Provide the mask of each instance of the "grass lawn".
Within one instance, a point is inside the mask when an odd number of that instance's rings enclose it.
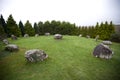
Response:
[[[120,80],[120,44],[116,43],[114,43],[110,46],[114,52],[113,58],[109,60],[102,59],[96,58],[92,55],[93,50],[95,46],[101,42],[102,41],[97,42],[96,43],[94,39],[88,39],[81,37],[82,38],[75,36],[64,36],[62,40],[55,40],[54,41],[53,36],[40,36],[40,37],[20,38],[18,40],[14,41],[13,42],[10,38],[10,43],[16,44],[19,46],[20,50],[17,52],[10,52],[4,51],[4,44],[0,43],[0,80]],[[25,51],[29,50],[30,49],[35,49],[33,48],[41,49],[45,51],[49,56],[49,58],[42,62],[30,63],[29,63],[25,60],[24,55]]]

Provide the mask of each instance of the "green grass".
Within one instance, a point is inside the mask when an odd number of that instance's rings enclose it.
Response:
[[[101,42],[102,41],[97,42],[96,43],[94,39],[88,39],[81,37],[82,38],[75,36],[64,36],[62,40],[55,40],[54,41],[53,36],[40,36],[40,37],[20,38],[18,40],[14,41],[10,40],[11,43],[16,44],[19,46],[20,50],[17,52],[7,52],[3,50],[5,45],[4,46],[1,42],[0,46],[1,50],[0,56],[0,80],[119,80],[120,78],[120,44],[116,43],[114,43],[110,46],[114,52],[116,54],[114,54],[112,59],[108,60],[96,58],[92,55],[93,50],[95,46]],[[25,60],[24,55],[25,51],[29,50],[30,49],[35,49],[33,48],[41,49],[45,51],[49,56],[49,58],[42,62],[30,63],[29,63]],[[7,55],[3,56],[1,55],[5,54]]]

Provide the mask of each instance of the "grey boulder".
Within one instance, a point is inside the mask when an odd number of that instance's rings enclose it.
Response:
[[[8,45],[9,43],[10,42],[6,39],[4,39],[3,42],[4,44]]]
[[[113,43],[110,41],[102,41],[103,44],[107,45],[111,45]]]
[[[54,39],[62,39],[63,36],[60,34],[55,34],[54,37]]]
[[[19,47],[17,45],[13,44],[9,44],[5,46],[5,50],[13,52],[11,51],[18,51],[19,49]]]
[[[101,43],[101,44],[98,45],[94,48],[93,55],[96,57],[107,59],[108,59],[112,58],[113,52],[109,47],[110,46],[105,45]]]
[[[11,35],[11,39],[13,40],[17,40],[17,37],[15,35]]]
[[[33,50],[29,50],[25,52],[25,57],[28,62],[33,62],[42,61],[47,58],[48,58],[48,56],[43,50],[35,49],[31,49]]]
[[[51,34],[48,32],[44,34],[47,36],[49,36]]]
[[[30,36],[27,34],[24,35],[25,39],[26,38]]]

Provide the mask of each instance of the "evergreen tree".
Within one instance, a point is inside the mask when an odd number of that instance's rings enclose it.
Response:
[[[34,23],[35,34],[40,34],[39,28],[37,24],[38,23]]]
[[[21,20],[19,23],[19,28],[21,32],[21,34],[23,37],[25,33],[24,29],[24,26]]]
[[[5,38],[5,33],[3,27],[2,26],[1,17],[0,20],[0,40],[3,40],[4,36]]]
[[[0,19],[1,17],[1,26],[3,27],[4,31],[7,35],[8,36],[7,24],[6,23],[2,15],[1,15]]]
[[[109,30],[110,36],[112,36],[110,35],[115,33],[115,28],[112,22],[112,20],[109,25],[107,26],[109,26]]]
[[[44,24],[44,28],[45,34],[47,32],[51,33],[52,31],[52,29],[49,21],[46,21]]]
[[[29,35],[30,36],[34,36],[35,35],[35,31],[32,27],[31,23],[30,23],[28,19],[26,23],[25,24],[25,28],[24,26],[25,33]]]
[[[99,35],[99,28],[100,26],[98,22],[97,23],[95,27],[95,36]]]
[[[44,30],[44,26],[43,22],[40,21],[38,24],[39,32],[40,35],[44,35],[45,31]]]
[[[20,36],[20,29],[19,29],[17,24],[16,23],[16,22],[13,18],[11,14],[8,18],[7,23],[7,28],[9,36],[10,37],[13,33],[13,35]]]

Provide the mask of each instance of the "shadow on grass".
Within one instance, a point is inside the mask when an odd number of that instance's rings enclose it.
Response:
[[[11,54],[11,52],[3,50],[1,51],[0,52],[0,59],[1,59]]]

